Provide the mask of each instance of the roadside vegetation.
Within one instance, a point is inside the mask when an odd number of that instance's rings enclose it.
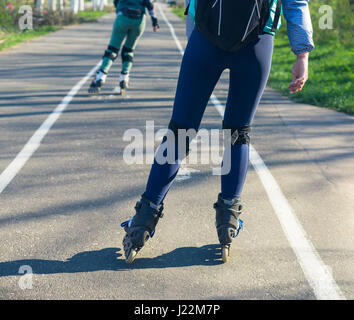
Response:
[[[63,7],[61,8],[56,7],[55,10],[51,9],[48,1],[43,2],[41,9],[39,11],[37,4],[34,0],[0,0],[0,51],[17,44],[51,32],[56,31],[65,26],[82,23],[96,22],[99,17],[110,12],[114,11],[114,5],[104,6],[102,10],[93,10],[90,2],[85,2],[85,9],[82,11],[76,10],[76,12],[72,11],[70,1],[66,0],[63,1]],[[21,30],[19,26],[19,21],[22,16],[23,18],[24,13],[19,12],[21,6],[28,5],[32,8],[32,28],[25,28]],[[24,20],[26,25],[30,22],[28,20]]]
[[[353,38],[354,22],[353,10],[354,6],[353,1],[345,0],[310,0],[310,7],[314,34],[315,50],[310,54],[309,65],[309,80],[302,91],[293,95],[289,95],[287,87],[291,79],[291,68],[295,58],[294,54],[291,52],[286,32],[286,26],[285,19],[282,20],[284,24],[275,37],[275,43],[271,74],[268,82],[269,86],[281,91],[282,94],[289,96],[296,101],[334,109],[343,112],[354,115],[354,42]],[[333,11],[332,20],[333,24],[331,26],[330,15],[326,16],[329,12],[320,7],[328,4]],[[323,29],[324,27],[332,27],[332,29]]]
[[[291,51],[287,36],[285,19],[282,16],[282,21],[283,25],[276,35],[275,42],[271,73],[269,78],[268,85],[295,101],[330,108],[339,111],[354,115],[354,40],[353,36],[354,24],[354,17],[353,12],[354,6],[354,2],[350,0],[310,0],[310,8],[314,34],[315,50],[310,54],[309,67],[309,79],[304,88],[301,92],[290,95],[288,90],[288,86],[291,80],[291,69],[295,59],[295,55]],[[171,8],[175,14],[184,19],[184,8],[175,6]]]

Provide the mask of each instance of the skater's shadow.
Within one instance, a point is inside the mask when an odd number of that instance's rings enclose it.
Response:
[[[138,255],[134,262],[127,266],[132,269],[163,268],[173,268],[193,266],[213,266],[218,265],[223,263],[221,259],[221,250],[220,245],[212,244],[214,245],[207,245],[200,247],[185,247],[177,248],[170,252],[161,255],[156,257],[151,258],[141,257]]]
[[[219,246],[215,245],[207,245],[199,248],[195,247],[186,247],[178,248],[168,253],[152,258],[137,257],[135,261],[128,266],[122,256],[120,248],[107,248],[99,250],[81,252],[64,261],[58,260],[32,259],[27,259],[3,262],[0,262],[0,277],[23,275],[23,270],[37,274],[47,274],[70,273],[90,272],[107,270],[116,271],[131,269],[166,268],[194,266],[197,265],[217,265],[221,263],[221,255]]]
[[[68,273],[91,272],[103,270],[117,270],[117,259],[121,256],[119,248],[107,248],[99,250],[81,252],[64,261],[58,260],[32,259],[27,259],[4,262],[0,262],[0,276],[10,276],[19,275],[19,271],[21,267],[25,270],[29,270],[34,274],[47,274]],[[22,266],[29,266],[31,269],[26,268]]]

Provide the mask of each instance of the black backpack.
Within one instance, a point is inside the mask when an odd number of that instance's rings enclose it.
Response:
[[[222,50],[234,52],[239,50],[257,38],[261,34],[270,16],[270,8],[274,1],[264,0],[197,0],[195,16],[195,24],[198,31],[211,42]],[[281,0],[277,0],[277,7],[271,31],[275,31],[279,20],[281,9]],[[189,4],[185,13],[188,14]]]

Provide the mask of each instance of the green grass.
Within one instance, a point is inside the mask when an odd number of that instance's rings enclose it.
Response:
[[[48,33],[55,31],[59,29],[59,27],[55,26],[44,26],[35,30],[17,31],[8,32],[1,35],[0,33],[0,51],[4,49],[8,48],[25,41],[30,40],[37,37],[42,36]]]
[[[35,28],[34,30],[30,30],[20,31],[17,26],[15,27],[9,28],[5,31],[0,31],[0,51],[9,48],[22,42],[27,41],[46,34],[59,30],[63,26],[59,25],[53,25],[53,22],[50,22],[50,24]],[[82,11],[77,14],[77,17],[73,16],[70,21],[64,21],[64,25],[79,23],[86,23],[97,22],[98,18],[110,12],[111,11]]]
[[[290,95],[287,88],[291,80],[291,69],[295,59],[295,55],[291,52],[288,40],[285,31],[278,32],[275,38],[275,42],[271,73],[268,83],[269,86],[280,91],[284,95],[289,96],[292,100],[329,108],[339,111],[354,115],[354,75],[353,71],[354,63],[354,50],[343,47],[340,43],[330,44],[321,44],[317,45],[314,51],[310,53],[309,64],[309,79],[301,92]]]
[[[186,18],[186,16],[184,14],[185,10],[184,8],[176,7],[172,7],[171,9],[173,13],[177,15],[179,17],[185,20]]]
[[[353,38],[347,35],[351,27],[352,20],[344,24],[344,19],[336,19],[337,22],[341,22],[342,26],[337,26],[332,30],[317,30],[317,7],[311,11],[312,19],[315,31],[315,41],[316,49],[310,54],[309,65],[309,79],[301,92],[290,95],[288,87],[292,77],[291,70],[296,57],[291,51],[286,32],[286,26],[283,18],[283,27],[277,33],[275,37],[275,42],[271,73],[268,82],[268,86],[277,90],[294,101],[311,104],[332,109],[354,115],[354,50],[352,44]],[[171,10],[178,16],[185,19],[183,8],[177,8],[175,7]],[[312,0],[314,4],[321,3],[317,0]],[[337,0],[331,0],[331,4],[335,4]],[[344,10],[336,10],[348,15]],[[338,2],[342,6],[344,2]]]
[[[106,11],[80,11],[79,13],[78,11],[79,22],[82,23],[93,22],[97,22],[97,19],[102,16],[110,12]]]

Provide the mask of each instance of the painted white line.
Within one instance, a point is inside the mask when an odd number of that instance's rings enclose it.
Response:
[[[213,93],[211,97],[210,96],[210,101],[212,102],[222,118],[224,117],[224,108],[221,104],[217,98]]]
[[[182,181],[187,180],[191,178],[192,173],[196,173],[201,171],[199,170],[187,167],[181,167],[178,172],[177,176],[175,178],[176,181]]]
[[[175,42],[178,49],[183,56],[184,52],[184,51],[182,46],[179,40],[176,35],[173,27],[170,23],[160,5],[160,4],[157,3],[158,8],[160,13],[168,27]]]
[[[88,79],[90,77],[93,75],[100,65],[101,60],[88,74],[77,83],[63,99],[61,102],[48,117],[36,131],[28,141],[21,151],[17,155],[16,157],[0,175],[0,195],[26,163],[30,159],[34,152],[38,149],[40,145],[42,140],[70,103],[74,97]]]
[[[329,268],[324,263],[311,242],[308,238],[306,233],[281,190],[278,184],[255,149],[250,145],[250,160],[258,175],[262,183],[270,201],[276,213],[285,234],[298,260],[309,283],[313,289],[317,298],[323,300],[332,300],[345,299],[332,276]]]
[[[275,212],[280,222],[282,228],[294,252],[308,282],[312,288],[317,299],[322,300],[344,300],[345,298],[340,289],[337,285],[329,269],[322,260],[311,242],[308,238],[305,231],[301,225],[276,181],[255,149],[251,144],[250,147],[250,162],[255,169],[262,183]],[[160,5],[158,6],[161,15],[170,29],[172,35],[180,52],[183,56],[183,50],[181,44],[175,34],[173,27],[168,21]],[[222,118],[224,113],[224,108],[220,103],[218,99],[213,95],[211,99]]]

